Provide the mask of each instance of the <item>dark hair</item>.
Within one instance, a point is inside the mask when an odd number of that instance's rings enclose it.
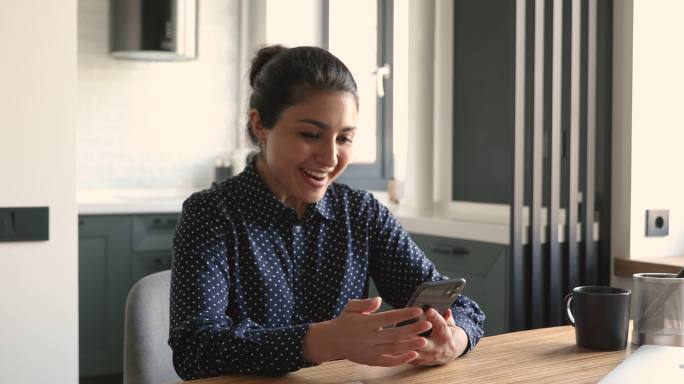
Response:
[[[273,45],[261,48],[253,58],[249,76],[252,93],[250,98],[249,107],[256,109],[265,128],[272,128],[278,120],[284,109],[305,100],[309,91],[325,90],[350,92],[354,97],[358,108],[358,95],[356,82],[348,68],[336,57],[325,49],[307,46],[288,48],[281,45]],[[247,130],[253,143],[257,144],[258,140],[254,133],[248,119]]]

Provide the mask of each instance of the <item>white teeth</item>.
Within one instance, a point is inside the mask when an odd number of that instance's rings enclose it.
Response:
[[[326,177],[327,175],[327,173],[322,172],[318,172],[307,170],[303,170],[306,174],[317,179],[321,179]]]

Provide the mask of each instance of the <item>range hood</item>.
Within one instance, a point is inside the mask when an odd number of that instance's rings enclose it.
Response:
[[[175,61],[190,60],[197,58],[197,0],[110,0],[111,8],[111,33],[110,52],[113,57],[122,59]]]

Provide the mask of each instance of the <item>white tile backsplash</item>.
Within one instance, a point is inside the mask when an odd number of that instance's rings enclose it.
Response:
[[[78,97],[77,176],[79,189],[105,188],[169,189],[196,189],[208,187],[213,179],[213,168],[216,157],[229,152],[235,147],[237,126],[238,100],[239,4],[239,0],[202,0],[199,5],[198,36],[198,59],[186,62],[153,62],[118,60],[109,56],[109,0],[78,0]]]

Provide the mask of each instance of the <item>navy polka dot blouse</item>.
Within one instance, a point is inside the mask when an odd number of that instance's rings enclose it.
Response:
[[[171,326],[169,343],[172,349],[175,369],[182,378],[191,379],[232,374],[278,375],[313,365],[303,357],[303,339],[311,323],[329,320],[337,316],[350,299],[367,297],[369,276],[373,279],[383,300],[394,307],[403,307],[419,283],[444,279],[386,208],[368,193],[333,182],[320,202],[309,206],[303,218],[299,219],[294,211],[277,200],[257,173],[253,161],[242,173],[207,190],[193,194],[185,201],[174,239],[170,306]],[[476,303],[461,295],[452,308],[455,322],[467,332],[470,348],[474,347],[483,334],[484,315]]]

